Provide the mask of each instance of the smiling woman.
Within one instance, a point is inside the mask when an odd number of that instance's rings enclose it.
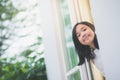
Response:
[[[86,26],[88,25],[81,24],[80,25],[79,24],[77,28],[76,26],[76,32],[78,40],[82,43],[81,44],[85,45],[89,45],[91,48],[95,48],[93,41],[94,37],[95,36],[93,31],[88,27]]]
[[[74,26],[73,30],[73,34],[72,37],[73,35],[73,40],[75,47],[77,53],[79,57],[79,65],[80,65],[84,64],[85,60],[85,58],[86,58],[89,64],[89,67],[91,75],[92,80],[105,80],[105,77],[103,67],[101,64],[102,64],[100,55],[98,51],[99,51],[99,47],[96,34],[95,32],[95,28],[94,25],[88,22],[84,22],[86,21],[78,23]]]

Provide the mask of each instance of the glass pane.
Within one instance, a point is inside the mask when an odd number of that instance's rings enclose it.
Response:
[[[68,71],[69,70],[76,66],[78,62],[77,57],[77,56],[73,47],[74,46],[67,46],[67,50],[66,59],[67,64],[66,62],[67,66]]]
[[[80,73],[80,71],[78,71],[68,77],[68,80],[81,80]]]
[[[65,41],[66,44],[65,45],[67,50],[65,55],[66,63],[67,70],[69,70],[76,66],[78,62],[77,56],[74,49],[73,45],[72,36],[72,28],[71,24],[69,11],[68,7],[67,0],[61,0],[61,7],[62,19],[64,27]]]

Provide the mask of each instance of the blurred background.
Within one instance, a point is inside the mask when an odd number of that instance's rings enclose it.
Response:
[[[0,0],[0,80],[40,80],[47,80],[46,70],[44,58],[44,49],[42,41],[42,32],[40,26],[41,22],[40,13],[39,6],[40,8],[39,0]]]

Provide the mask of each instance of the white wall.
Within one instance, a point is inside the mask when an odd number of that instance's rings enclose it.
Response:
[[[50,0],[40,0],[40,4],[41,4],[40,6],[41,10],[40,8],[40,13],[41,17],[40,17],[42,21],[42,25],[41,23],[43,34],[43,40],[44,48],[45,60],[47,71],[48,80],[64,80],[62,76],[61,72],[64,72],[60,70],[60,65],[58,53],[57,44],[55,35],[56,33],[54,27],[53,15],[52,14],[51,4]]]
[[[107,78],[107,80],[119,80],[120,78],[120,0],[90,0],[91,9],[93,18],[95,24],[96,30],[96,32],[98,36],[98,40],[100,45],[101,51],[103,56],[102,57],[104,61],[104,63],[103,61],[105,71]]]

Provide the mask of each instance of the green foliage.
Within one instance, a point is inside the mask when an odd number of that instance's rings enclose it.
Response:
[[[15,9],[11,1],[12,0],[0,0],[0,21],[3,21],[7,19],[7,20],[11,20],[16,14],[18,11],[16,8]]]
[[[37,51],[36,48],[33,47],[40,46],[42,42],[42,38],[38,37],[38,41],[30,45],[29,46],[29,47],[24,50],[20,53],[20,55],[9,58],[0,58],[0,80],[14,80],[12,79],[17,80],[47,80],[47,75],[46,70],[45,63],[43,55],[43,51],[41,52]]]
[[[5,53],[3,52],[10,46],[4,42],[6,42],[6,40],[10,39],[11,35],[12,37],[12,32],[9,31],[12,26],[11,27],[9,23],[12,19],[18,12],[18,11],[13,5],[11,1],[12,0],[0,0],[0,56]]]
[[[10,38],[14,36],[14,31],[16,27],[13,25],[12,20],[17,13],[19,12],[13,5],[11,1],[12,0],[0,0],[0,80],[47,80],[47,77],[45,64],[44,57],[41,55],[43,55],[43,51],[39,51],[38,48],[42,43],[42,37],[37,37],[37,41],[33,43],[26,48],[22,51],[20,51],[22,52],[17,54],[20,54],[10,58],[5,57],[7,58],[2,58],[2,56],[4,53],[8,55],[9,55],[9,52],[7,53],[4,52],[10,47],[8,46],[12,46],[6,42],[12,39]],[[22,38],[29,36],[27,34],[26,36],[22,36]],[[16,22],[18,21],[16,20],[15,20]],[[26,19],[25,17],[24,19]],[[21,19],[20,21],[22,21]],[[20,36],[19,38],[21,38]],[[22,25],[22,22],[21,23]]]
[[[18,62],[10,62],[14,60],[10,59],[8,62],[6,58],[0,60],[0,80],[14,80],[12,79],[17,80],[47,80],[46,71],[44,60],[44,58],[41,58],[36,61],[35,60],[34,58],[30,57],[29,57],[25,60],[20,62],[16,61]]]
[[[38,42],[42,42],[42,39],[39,37],[38,41],[30,45],[29,46],[29,47],[21,52],[20,55],[9,58],[0,58],[0,80],[14,80],[12,79],[17,80],[47,80],[47,75],[46,70],[45,63],[43,55],[43,52],[40,52],[36,50],[37,49],[33,47],[39,46],[42,45]]]

